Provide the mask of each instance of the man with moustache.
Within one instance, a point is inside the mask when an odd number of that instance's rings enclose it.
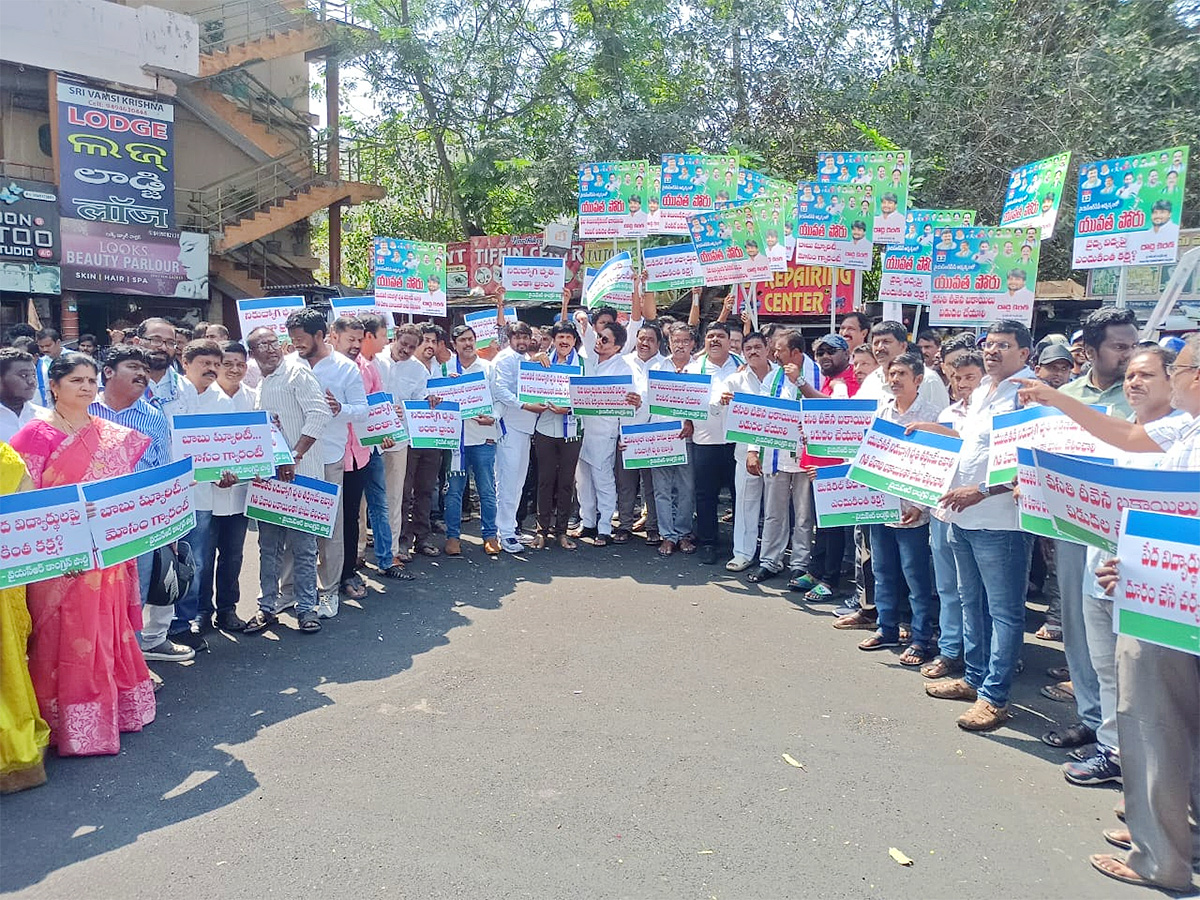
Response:
[[[411,322],[398,326],[387,352],[378,354],[374,359],[377,365],[383,360],[383,389],[392,396],[397,416],[403,419],[403,402],[425,399],[427,393],[428,369],[415,355],[422,342],[421,330]],[[392,552],[395,563],[410,562],[412,546],[405,540],[410,503],[406,490],[407,474],[410,467],[415,467],[421,451],[413,450],[407,439],[385,449],[384,458],[392,539]],[[421,482],[427,485],[436,479],[436,468]],[[436,458],[429,456],[430,465],[440,465],[440,455]]]
[[[530,326],[521,321],[507,325],[508,346],[495,357],[491,371],[490,386],[500,433],[497,445],[495,467],[497,494],[497,527],[501,549],[512,554],[520,553],[524,548],[517,519],[517,512],[529,469],[531,443],[538,416],[547,409],[545,404],[522,403],[518,398],[519,367],[521,362],[528,361],[533,335]]]
[[[324,316],[316,309],[303,309],[288,315],[287,330],[296,352],[288,357],[291,363],[307,365],[324,390],[326,401],[334,418],[331,426],[325,430],[315,449],[324,465],[323,481],[341,486],[344,480],[343,460],[346,452],[347,426],[365,426],[368,414],[366,394],[358,365],[344,355],[336,352],[326,339],[328,325]],[[328,616],[336,612],[344,558],[344,516],[338,512],[330,539],[318,538],[318,588],[321,608]],[[334,323],[335,332],[343,320],[340,316]]]
[[[278,337],[270,328],[260,327],[248,334],[247,345],[262,374],[262,380],[256,392],[257,408],[266,411],[279,429],[294,458],[294,465],[278,467],[276,475],[280,480],[289,481],[299,474],[312,478],[321,478],[326,470],[319,442],[325,432],[333,427],[333,415],[324,392],[309,366],[297,361],[285,360]],[[276,624],[279,612],[294,600],[300,632],[313,634],[322,630],[318,614],[317,561],[317,539],[314,535],[266,522],[259,522],[260,587],[259,610],[243,630],[248,634],[262,631]],[[284,582],[290,568],[291,588]]]
[[[215,598],[216,608],[212,608],[211,600],[206,608],[201,608],[201,585],[207,580],[210,598],[215,554],[212,542],[214,532],[213,517],[214,484],[197,482],[193,491],[195,526],[184,538],[191,548],[198,570],[187,591],[176,604],[176,617],[172,624],[171,639],[197,650],[207,649],[207,644],[200,631],[210,626],[215,611],[218,628],[229,631],[241,631],[245,624],[236,615],[236,599],[231,607],[229,595]],[[172,415],[222,414],[235,412],[232,401],[216,383],[224,353],[217,341],[202,339],[188,343],[183,350],[184,377],[180,391],[179,405]],[[226,471],[217,483],[220,488],[228,488],[237,483],[237,477]]]
[[[145,399],[149,378],[148,354],[139,347],[129,344],[121,344],[110,348],[103,367],[104,389],[89,407],[90,414],[119,424],[143,434],[151,439],[151,443],[135,467],[137,471],[169,463],[171,454],[169,427],[165,416]],[[175,615],[175,606],[146,605],[153,564],[153,552],[147,552],[136,559],[143,614],[143,627],[137,638],[146,660],[185,662],[195,657],[195,649],[168,639],[168,632]]]

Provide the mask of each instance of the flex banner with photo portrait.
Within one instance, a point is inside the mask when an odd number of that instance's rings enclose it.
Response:
[[[579,167],[578,201],[578,234],[581,239],[606,239],[643,237],[650,233],[650,198],[659,170],[650,168],[646,160],[634,161],[602,162],[585,163]],[[655,189],[653,216],[658,217],[658,193]]]
[[[1032,225],[1040,228],[1042,240],[1049,240],[1053,234],[1065,183],[1071,154],[1067,152],[1016,168],[1011,172],[1001,216],[1000,225],[1006,227],[1028,226]]]
[[[890,245],[884,250],[879,297],[880,302],[924,305],[929,305],[933,251],[935,245],[948,233],[951,241],[956,230],[973,224],[975,215],[974,210],[933,210],[911,209],[906,216],[907,226],[903,244]]]
[[[1080,167],[1072,267],[1080,269],[1176,262],[1188,155],[1188,147],[1174,147],[1135,156],[1086,163]]]
[[[693,214],[710,211],[735,200],[737,196],[738,163],[736,157],[689,154],[663,154],[661,163],[659,200],[660,209],[656,220],[652,214],[649,229],[651,234],[685,235],[689,234],[688,219]]]
[[[865,270],[872,268],[874,249],[872,231],[875,220],[865,186],[860,184],[825,184],[814,182],[801,182],[796,190],[795,263]]]
[[[979,327],[1001,319],[1014,319],[1028,327],[1032,325],[1035,286],[1040,248],[1040,228],[1032,226],[1022,229],[967,227],[943,232],[934,246],[931,275],[930,326]]]
[[[910,152],[901,150],[866,152],[821,152],[817,154],[818,174],[817,181],[823,184],[860,185],[866,188],[866,195],[874,216],[871,231],[875,243],[888,244],[902,242],[906,224],[905,218],[908,208]]]

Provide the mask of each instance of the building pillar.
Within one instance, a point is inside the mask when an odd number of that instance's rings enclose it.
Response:
[[[61,336],[64,341],[75,341],[80,335],[77,296],[72,292],[62,292],[60,303]]]
[[[327,177],[332,181],[340,180],[340,85],[338,61],[334,55],[326,59],[326,116],[328,135],[327,160],[328,172]],[[342,284],[342,256],[341,244],[342,232],[341,207],[340,203],[334,203],[328,209],[329,233],[329,278],[331,286]]]

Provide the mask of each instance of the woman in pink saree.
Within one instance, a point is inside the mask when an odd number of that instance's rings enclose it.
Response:
[[[111,567],[63,576],[27,585],[27,600],[32,620],[32,633],[28,645],[29,669],[40,709],[51,730],[50,743],[62,755],[117,754],[120,748],[119,732],[138,731],[154,719],[156,709],[152,682],[134,633],[141,627],[140,597],[134,560]],[[151,442],[148,436],[89,415],[88,406],[97,394],[98,374],[94,360],[84,354],[64,351],[47,372],[54,406],[19,430],[10,444],[23,458],[36,488],[63,486],[129,474]]]

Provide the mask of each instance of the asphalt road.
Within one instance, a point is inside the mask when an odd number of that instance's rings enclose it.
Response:
[[[1099,831],[1113,825],[1114,790],[1068,786],[1057,768],[1063,757],[1036,739],[1054,721],[1067,725],[1074,710],[1036,695],[1046,665],[1061,664],[1061,653],[1030,638],[1014,722],[990,736],[964,734],[953,723],[962,705],[925,698],[919,673],[902,668],[890,652],[863,654],[853,646],[863,635],[833,631],[829,606],[797,606],[775,582],[760,589],[680,555],[664,562],[643,545],[487,559],[473,538],[463,560],[419,560],[417,583],[372,584],[367,600],[344,608],[318,636],[300,635],[291,616],[263,636],[211,636],[212,651],[186,667],[162,662],[158,719],[141,734],[123,736],[120,757],[48,760],[49,785],[0,801],[0,890],[29,898],[518,898],[997,898],[1146,897],[1091,871],[1086,855],[1106,850]],[[241,613],[252,611],[256,571],[248,558]],[[915,861],[907,868],[889,858],[893,846]]]

